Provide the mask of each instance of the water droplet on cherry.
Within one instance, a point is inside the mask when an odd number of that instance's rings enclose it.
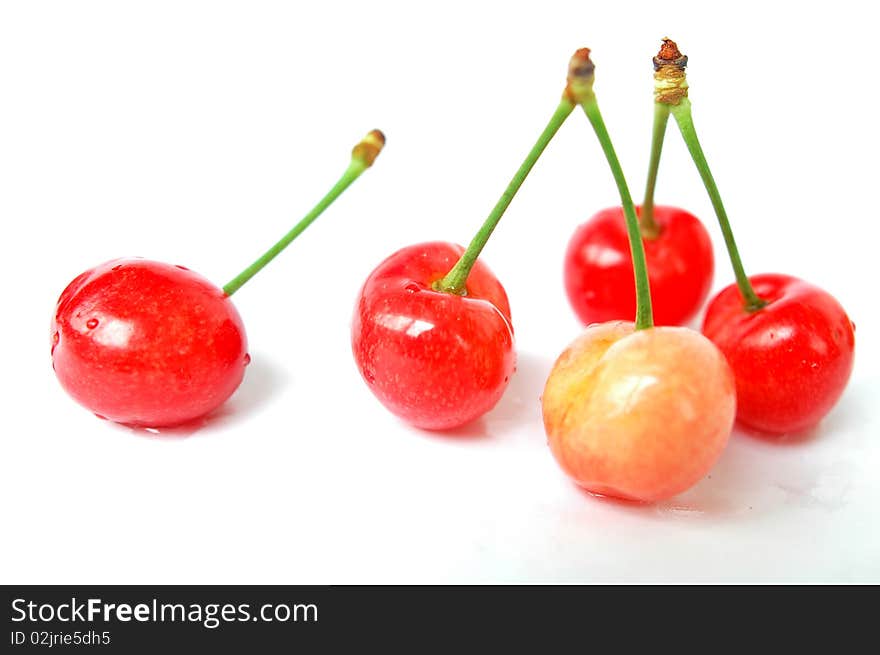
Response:
[[[375,375],[370,371],[364,371],[364,375],[366,380],[369,384],[374,384],[375,382]]]
[[[191,270],[186,267],[181,265],[175,265],[176,268],[186,271],[187,271]]]
[[[404,286],[405,290],[411,293],[415,293],[420,292],[421,288],[418,284],[414,282],[409,283]]]
[[[245,367],[251,363],[251,357],[247,352],[244,356],[244,357],[243,363]]]
[[[97,413],[94,413],[94,415],[98,418],[102,420],[110,420],[105,416],[101,415]]]
[[[90,318],[86,323],[86,327],[89,329],[94,329],[99,325],[99,321],[95,318]]]
[[[117,264],[111,268],[111,271],[116,271],[122,268],[123,265],[121,264]]]

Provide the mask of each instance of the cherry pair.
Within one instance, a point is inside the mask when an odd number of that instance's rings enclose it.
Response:
[[[844,390],[854,363],[854,327],[841,306],[830,294],[799,279],[778,273],[746,277],[722,201],[693,126],[685,69],[688,61],[672,40],[665,39],[655,60],[655,114],[648,179],[640,217],[656,320],[663,325],[683,325],[692,319],[704,304],[711,286],[713,273],[712,245],[705,229],[696,217],[677,207],[654,206],[653,198],[664,137],[670,113],[675,119],[716,211],[737,282],[725,288],[709,302],[701,330],[724,352],[733,369],[736,380],[738,404],[737,417],[742,424],[762,432],[782,435],[814,426],[832,409]],[[631,317],[635,303],[632,271],[622,212],[620,207],[603,210],[578,228],[569,243],[565,258],[565,285],[572,307],[584,324]]]

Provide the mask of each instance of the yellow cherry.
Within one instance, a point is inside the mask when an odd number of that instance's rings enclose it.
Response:
[[[577,484],[594,493],[647,503],[669,498],[692,487],[706,475],[722,453],[732,429],[736,407],[734,378],[724,356],[707,338],[689,328],[663,327],[636,330],[633,323],[620,321],[593,325],[569,346],[557,360],[546,383],[542,400],[544,424],[551,450],[562,468]]]

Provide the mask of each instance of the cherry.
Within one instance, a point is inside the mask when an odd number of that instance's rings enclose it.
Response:
[[[515,368],[514,336],[508,299],[502,285],[478,259],[485,244],[538,158],[576,105],[564,94],[552,117],[467,249],[446,242],[430,242],[403,248],[384,260],[368,277],[357,298],[352,325],[352,351],[360,373],[379,401],[393,414],[417,427],[436,430],[451,429],[471,422],[491,410],[503,394]]]
[[[722,290],[709,304],[702,330],[726,355],[735,373],[739,404],[738,419],[743,424],[763,432],[784,433],[799,431],[818,423],[834,406],[845,389],[853,367],[854,351],[854,328],[843,308],[830,294],[797,278],[779,274],[763,274],[750,277],[750,282],[757,295],[768,303],[756,311],[746,311],[739,288],[734,283]]]
[[[187,268],[143,259],[116,259],[92,268],[75,278],[60,295],[52,325],[52,363],[60,384],[73,398],[99,416],[119,423],[150,428],[180,425],[208,414],[227,400],[240,384],[249,360],[244,324],[229,297],[287,246],[373,162],[385,142],[381,132],[373,131],[353,149],[351,164],[341,178],[313,210],[268,251],[222,289]]]
[[[430,242],[405,247],[384,260],[368,277],[359,295],[352,326],[352,348],[361,373],[375,395],[391,412],[420,428],[439,430],[457,427],[491,410],[501,397],[515,366],[514,339],[507,296],[500,282],[480,260],[476,262],[467,280],[467,296],[436,291],[432,286],[447,273],[465,251],[461,246],[443,242]]]
[[[622,207],[618,206],[599,211],[588,221],[578,227],[568,244],[564,261],[565,288],[570,302],[579,319],[584,325],[629,317],[634,314],[636,306],[634,276]],[[681,325],[691,320],[706,300],[710,290],[714,271],[714,259],[711,240],[703,224],[692,214],[673,206],[656,206],[652,215],[657,227],[657,236],[652,238],[643,237],[656,325]]]
[[[77,277],[60,296],[54,321],[53,367],[61,384],[76,401],[103,417],[121,423],[151,427],[177,425],[207,414],[225,401],[240,385],[248,359],[244,325],[234,306],[220,288],[194,272],[168,264],[140,259],[117,259],[98,266]]]
[[[579,485],[593,493],[646,502],[661,500],[686,490],[705,476],[723,451],[733,425],[736,401],[732,373],[722,353],[703,335],[682,327],[654,327],[644,245],[634,205],[592,89],[593,67],[586,48],[574,55],[583,62],[570,84],[574,97],[587,115],[602,146],[620,193],[633,264],[636,302],[635,323],[617,321],[592,325],[558,358],[547,381],[542,399],[544,425],[551,451],[565,472]]]
[[[830,294],[797,278],[776,274],[759,275],[750,278],[746,275],[722,200],[694,128],[685,73],[687,60],[670,39],[664,39],[664,45],[655,60],[656,78],[665,80],[667,90],[681,89],[681,93],[672,93],[664,103],[674,117],[711,200],[723,234],[737,283],[724,289],[709,303],[702,330],[725,354],[734,372],[738,396],[737,417],[742,424],[766,433],[779,434],[801,431],[818,423],[838,401],[849,379],[854,360],[854,327],[841,306]]]
[[[543,392],[542,406],[549,447],[566,474],[592,493],[643,502],[663,500],[689,489],[703,478],[724,451],[734,420],[736,397],[732,374],[721,352],[707,338],[688,328],[665,327],[637,330],[632,322],[614,321],[591,326],[564,351],[554,365]]]

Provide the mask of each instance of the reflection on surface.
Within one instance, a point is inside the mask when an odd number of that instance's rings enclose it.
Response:
[[[623,414],[631,412],[634,406],[640,402],[640,395],[647,389],[659,384],[659,380],[656,376],[640,374],[623,376],[614,381],[608,397],[612,399],[617,408],[617,414]]]
[[[792,328],[789,326],[782,326],[774,331],[768,331],[760,336],[761,345],[765,347],[772,346],[774,342],[778,341],[791,339],[794,335]]]
[[[590,244],[584,247],[584,253],[587,259],[602,267],[611,267],[625,262],[626,260],[622,253],[615,249],[606,247],[601,244]]]
[[[71,319],[71,326],[81,334],[90,336],[97,343],[104,346],[118,348],[123,348],[127,346],[134,332],[134,327],[130,322],[114,317],[109,317],[89,312],[84,316],[79,314]]]
[[[388,314],[384,314],[376,317],[376,322],[386,328],[396,332],[403,332],[409,336],[415,337],[434,328],[434,324],[428,321],[417,319],[407,316]]]
[[[133,326],[128,322],[118,319],[110,319],[100,322],[94,331],[94,340],[104,346],[122,348],[128,345],[129,340],[133,332]]]

